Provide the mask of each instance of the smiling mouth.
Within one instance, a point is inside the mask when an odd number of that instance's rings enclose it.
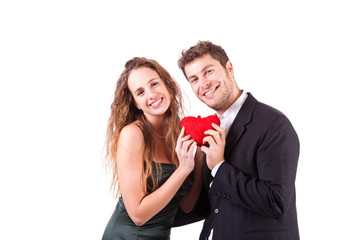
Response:
[[[149,105],[151,106],[156,106],[163,100],[162,96],[161,98],[154,102]]]
[[[219,86],[220,85],[217,86],[213,89],[205,93],[204,96],[207,96],[211,94],[215,91],[216,91]]]

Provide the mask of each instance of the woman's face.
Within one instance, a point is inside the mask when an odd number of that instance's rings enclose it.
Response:
[[[170,105],[171,97],[169,92],[164,82],[155,70],[146,67],[142,67],[137,69],[132,70],[128,78],[128,87],[135,101],[136,107],[142,110],[148,119],[153,118],[159,116],[163,116],[165,112],[166,112]]]

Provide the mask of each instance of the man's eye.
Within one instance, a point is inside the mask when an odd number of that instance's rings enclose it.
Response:
[[[207,72],[206,70],[206,74],[210,74],[214,71],[212,70],[208,70]]]
[[[194,83],[199,79],[197,78],[192,78],[191,80],[190,78],[190,83]]]

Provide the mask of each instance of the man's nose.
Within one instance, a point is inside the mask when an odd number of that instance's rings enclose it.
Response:
[[[201,80],[200,78],[201,87],[204,88],[208,88],[210,84],[210,81],[204,78],[202,78]]]

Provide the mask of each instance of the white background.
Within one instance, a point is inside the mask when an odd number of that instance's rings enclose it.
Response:
[[[182,50],[194,45],[199,40],[209,40],[224,47],[235,68],[235,77],[240,87],[250,92],[259,100],[277,108],[287,115],[297,130],[301,143],[301,152],[296,183],[299,226],[302,239],[359,239],[359,156],[359,99],[357,87],[360,79],[360,18],[358,1],[339,0],[267,1],[89,1],[1,1],[0,6],[0,202],[0,239],[100,239],[116,203],[109,191],[110,180],[102,165],[102,153],[115,83],[126,61],[136,55],[155,59],[167,69],[179,83],[191,102],[191,109],[187,101],[189,115],[206,115],[213,112],[195,98],[177,65],[177,60]],[[201,227],[200,223],[172,230],[172,239],[197,239]]]

